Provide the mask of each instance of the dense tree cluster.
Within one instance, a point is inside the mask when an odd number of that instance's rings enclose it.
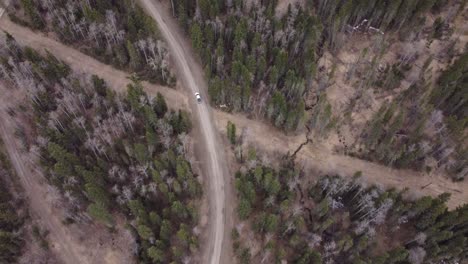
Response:
[[[308,1],[304,8],[298,5],[290,5],[284,15],[275,14],[277,1],[229,1],[205,0],[199,1],[171,0],[172,10],[191,38],[193,46],[202,59],[209,82],[209,91],[212,102],[217,105],[226,105],[232,110],[265,117],[277,127],[289,131],[295,131],[306,126],[314,138],[326,137],[331,129],[350,119],[357,100],[366,96],[368,88],[381,92],[389,92],[401,87],[401,83],[413,68],[418,55],[410,49],[398,54],[397,60],[388,64],[382,62],[389,44],[387,38],[398,32],[403,39],[415,39],[426,33],[429,45],[433,38],[441,39],[449,29],[448,23],[464,8],[465,3],[454,3],[447,16],[435,20],[433,26],[423,32],[427,12],[437,14],[448,4],[446,0],[372,1],[355,1],[333,0]],[[431,95],[430,59],[426,62],[417,80],[413,81],[411,87],[391,102],[385,103],[368,124],[353,150],[346,153],[382,162],[391,166],[419,169],[441,169],[449,172],[459,181],[467,175],[467,151],[460,142],[465,134],[466,122],[466,78],[466,56],[462,56],[440,79],[435,90]],[[334,82],[335,63],[328,72],[318,69],[320,74],[316,74],[317,62],[325,51],[338,52],[347,37],[355,32],[371,34],[373,42],[370,46],[362,50],[355,62],[350,63],[344,80],[356,89],[355,95],[349,99],[349,105],[344,114],[333,113],[332,105],[328,102],[326,88]],[[230,131],[228,124],[228,135],[231,139]]]
[[[451,173],[456,180],[462,180],[467,176],[468,170],[467,158],[468,152],[465,145],[457,142],[462,142],[468,122],[467,81],[468,53],[465,53],[444,71],[433,89],[430,89],[430,84],[427,80],[431,78],[429,65],[431,61],[427,61],[423,67],[420,79],[401,94],[391,103],[384,103],[380,109],[375,113],[363,135],[362,140],[364,151],[356,154],[394,166],[422,169],[426,167],[436,169],[442,169]]]
[[[305,173],[290,165],[286,165],[277,170],[261,164],[249,163],[250,168],[236,173],[236,186],[239,199],[238,212],[240,219],[249,221],[233,229],[234,249],[241,263],[281,263],[285,261],[289,263],[414,263],[454,263],[468,257],[468,217],[468,206],[464,205],[453,211],[448,211],[446,203],[450,195],[446,194],[433,198],[427,196],[414,200],[408,200],[403,192],[392,189],[384,190],[375,186],[366,187],[360,183],[358,174],[349,181],[337,176],[324,176],[315,183],[304,184]],[[261,247],[250,247],[252,242]],[[249,235],[252,230],[255,235]]]
[[[218,105],[227,105],[231,110],[242,111],[267,117],[275,126],[290,131],[300,129],[310,122],[313,129],[317,122],[307,120],[305,99],[311,91],[319,96],[323,95],[324,77],[316,78],[316,63],[325,50],[335,51],[343,44],[344,34],[356,31],[370,31],[378,35],[384,35],[383,30],[397,30],[413,32],[420,32],[424,23],[423,15],[430,11],[437,12],[446,4],[446,0],[374,1],[355,1],[333,0],[308,1],[305,9],[298,5],[290,5],[286,13],[280,17],[275,12],[277,0],[253,1],[229,1],[207,0],[196,1],[182,0],[171,0],[172,10],[192,39],[193,46],[200,56],[205,66],[206,73],[210,80],[209,91],[212,102]],[[371,82],[377,86],[396,87],[408,68],[407,63],[401,67],[397,64],[387,68],[385,77]],[[320,108],[323,104],[318,107],[311,107],[311,116],[326,118],[319,121],[317,135],[321,135],[328,124],[333,125],[332,115],[324,116],[320,115],[327,108]],[[312,85],[314,79],[318,79],[318,85]]]
[[[340,39],[339,34],[345,32],[352,32],[365,29],[379,34],[383,34],[388,30],[399,30],[400,35],[408,35],[408,33],[416,33],[421,31],[425,21],[425,13],[429,11],[438,12],[449,1],[445,0],[397,0],[393,1],[379,0],[361,0],[357,1],[335,0],[321,0],[313,1],[313,5],[324,26],[324,31],[325,37],[332,49],[336,49],[343,43],[344,39]],[[459,10],[463,10],[463,5]]]
[[[141,77],[152,81],[171,85],[175,84],[175,79],[169,69],[169,55],[164,43],[160,38],[155,22],[143,12],[141,8],[132,1],[128,0],[69,0],[65,1],[51,0],[42,1],[36,0],[21,0],[21,6],[19,2],[10,14],[14,21],[21,21],[18,10],[24,10],[26,18],[22,23],[38,29],[55,32],[62,41],[75,46],[101,60],[114,66],[135,72]]]
[[[461,133],[462,130],[468,126],[468,88],[467,90],[468,82],[468,50],[459,58],[446,70],[441,75],[431,97],[431,102],[437,108],[442,110],[446,116],[448,116],[459,124],[459,128],[454,128],[454,133]]]
[[[198,6],[192,1],[174,1],[175,13],[192,38],[193,46],[200,55],[205,65],[206,73],[209,78],[209,92],[211,101],[217,105],[225,104],[231,109],[237,111],[245,111],[259,115],[266,116],[277,127],[292,131],[304,126],[305,110],[305,103],[303,98],[315,74],[316,47],[320,37],[320,26],[315,17],[310,15],[298,6],[291,7],[287,13],[281,18],[276,18],[274,12],[276,1],[264,1],[256,3],[249,7],[245,6],[243,1],[222,1],[212,0],[198,1]]]
[[[275,13],[277,0],[250,1],[188,0],[170,0],[172,11],[191,38],[193,46],[201,57],[209,83],[208,89],[212,103],[237,111],[243,111],[258,117],[264,117],[277,127],[287,131],[296,131],[307,127],[315,139],[326,137],[332,129],[351,119],[356,102],[365,96],[369,88],[379,92],[391,92],[398,88],[413,68],[418,55],[408,50],[399,55],[397,60],[388,64],[382,62],[390,40],[399,32],[401,38],[411,40],[426,35],[429,47],[432,39],[442,39],[450,29],[449,23],[465,6],[464,1],[457,1],[443,18],[436,18],[431,28],[424,28],[425,18],[430,11],[436,16],[447,5],[447,0],[346,1],[342,0],[307,1],[304,6],[290,5],[283,15]],[[440,169],[451,172],[455,179],[465,179],[467,172],[467,151],[460,142],[466,127],[466,106],[465,77],[466,55],[441,77],[434,92],[430,95],[426,92],[430,86],[430,76],[423,76],[393,102],[385,103],[371,121],[349,153],[393,166],[420,169]],[[54,30],[67,43],[77,42],[91,53],[115,65],[136,71],[146,78],[167,82],[173,81],[167,69],[167,53],[158,37],[155,24],[133,1],[127,0],[79,0],[57,1],[22,0],[21,5],[29,23],[39,28]],[[326,94],[327,87],[335,82],[336,61],[329,70],[321,66],[317,73],[317,62],[328,51],[336,54],[347,38],[356,32],[368,34],[373,39],[371,46],[362,50],[355,62],[350,63],[344,80],[356,90],[344,114],[334,113]],[[429,64],[425,64],[423,71],[428,71]]]
[[[192,127],[186,112],[169,110],[163,97],[159,94],[154,98],[147,96],[138,80],[133,78],[125,96],[116,94],[107,88],[105,82],[96,76],[77,75],[70,71],[69,67],[49,54],[45,57],[28,47],[22,48],[9,36],[1,58],[2,79],[29,93],[31,100],[31,111],[26,112],[30,119],[20,131],[32,131],[22,135],[26,146],[40,161],[46,173],[47,178],[63,195],[68,204],[70,222],[81,221],[84,212],[111,228],[113,224],[113,212],[120,212],[127,216],[131,227],[136,232],[139,260],[144,263],[168,263],[186,258],[197,246],[197,239],[192,229],[197,222],[196,200],[202,193],[201,185],[185,157],[187,145],[187,134]]]
[[[2,142],[0,140],[0,263],[16,263],[19,257],[22,255],[24,242],[24,231],[23,227],[25,216],[24,212],[22,212],[22,200],[14,197],[6,181],[11,181],[12,177],[10,164],[5,154],[1,152],[3,148]]]

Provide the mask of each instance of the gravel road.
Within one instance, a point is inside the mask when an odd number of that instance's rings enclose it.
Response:
[[[209,235],[207,245],[204,245],[203,263],[217,264],[220,263],[226,263],[226,259],[221,257],[222,253],[225,229],[225,207],[226,203],[225,188],[225,179],[228,170],[225,164],[226,160],[223,153],[224,148],[219,139],[219,135],[215,131],[211,109],[208,105],[208,99],[206,91],[206,85],[203,79],[202,72],[199,66],[195,61],[187,48],[183,46],[185,41],[173,19],[167,16],[166,8],[159,1],[141,0],[143,7],[157,22],[160,30],[168,45],[176,65],[178,76],[182,81],[183,85],[189,90],[193,98],[189,103],[195,121],[198,125],[201,134],[199,138],[205,146],[205,153],[204,157],[199,157],[205,165],[205,171],[209,179],[209,183],[210,187],[207,195],[210,203]],[[201,93],[205,101],[201,103],[197,104],[193,95],[197,92]],[[229,248],[228,244],[223,248]]]

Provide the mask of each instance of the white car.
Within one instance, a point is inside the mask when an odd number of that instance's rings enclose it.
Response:
[[[195,95],[196,99],[198,103],[202,103],[200,102],[202,101],[200,93],[196,92]]]

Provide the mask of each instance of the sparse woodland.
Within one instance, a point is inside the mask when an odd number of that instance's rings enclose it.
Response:
[[[169,69],[169,55],[164,43],[160,38],[157,27],[154,21],[144,13],[142,9],[131,0],[118,0],[114,1],[102,0],[69,0],[65,1],[53,0],[22,0],[14,3],[10,9],[9,15],[14,22],[18,22],[31,28],[48,32],[54,32],[62,42],[72,45],[106,63],[111,64],[116,67],[137,73],[139,77],[151,81],[169,85],[175,85],[175,77]]]
[[[17,133],[32,159],[41,164],[47,179],[64,197],[68,218],[63,220],[69,224],[93,219],[112,229],[116,217],[126,216],[129,228],[134,231],[137,246],[127,250],[133,250],[141,263],[168,263],[191,259],[189,255],[197,250],[198,244],[194,228],[198,220],[197,201],[202,192],[201,186],[186,157],[188,149],[188,133],[191,128],[189,116],[185,112],[169,109],[163,97],[159,94],[153,98],[147,95],[136,78],[129,84],[126,95],[117,94],[107,88],[105,82],[97,76],[76,75],[68,66],[50,54],[43,56],[30,47],[20,47],[11,36],[7,34],[7,39],[1,50],[0,60],[3,80],[13,88],[28,93],[30,100],[14,111],[22,121]]]
[[[463,142],[466,135],[467,116],[466,57],[454,49],[457,39],[450,39],[454,30],[449,24],[462,15],[467,1],[447,1],[443,0],[353,1],[332,0],[324,1],[306,1],[305,6],[291,5],[282,16],[275,13],[276,0],[266,1],[170,0],[173,11],[189,36],[205,67],[206,76],[209,80],[209,94],[213,104],[234,111],[242,111],[259,118],[265,118],[275,126],[288,132],[310,130],[314,140],[322,140],[334,129],[338,130],[345,125],[353,127],[352,114],[370,106],[366,101],[371,93],[384,96],[394,94],[393,99],[380,102],[381,107],[361,129],[351,145],[346,147],[345,153],[393,166],[421,170],[438,169],[449,173],[456,180],[463,180],[467,174],[467,149]],[[414,64],[423,51],[410,48],[398,55],[395,62],[389,64],[382,58],[389,53],[388,48],[393,42],[403,41],[415,42],[426,39],[428,47],[436,39],[448,44],[447,51],[439,54],[446,57],[446,64],[451,65],[433,82],[431,62],[433,58],[428,58],[422,66]],[[359,51],[355,61],[347,64],[344,76],[336,76],[339,61],[327,68],[319,63],[324,60],[324,54],[339,54],[348,39],[359,34],[370,41],[371,45]],[[327,88],[335,84],[337,77],[355,90],[355,94],[346,100],[345,107],[334,109],[327,95]],[[410,87],[402,91],[397,89],[415,67],[421,68],[416,77],[411,74]],[[426,26],[428,16],[436,17],[431,26]]]
[[[232,232],[234,250],[240,263],[302,263],[306,264],[333,263],[354,263],[358,264],[373,263],[409,263],[413,264],[430,263],[458,263],[468,257],[468,204],[449,212],[445,203],[449,198],[450,194],[442,194],[437,197],[410,198],[408,191],[385,190],[376,186],[366,186],[360,180],[358,172],[352,179],[346,179],[335,176],[323,176],[316,182],[306,182],[307,174],[289,161],[276,170],[258,160],[255,154],[250,154],[241,170],[236,173],[235,182],[239,200],[237,212],[242,222],[236,226]]]

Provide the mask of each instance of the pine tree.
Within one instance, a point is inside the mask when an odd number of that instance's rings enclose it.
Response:
[[[161,118],[162,117],[167,113],[168,109],[165,99],[162,95],[162,94],[158,92],[154,104],[153,102],[154,108],[154,110],[158,116],[159,117]]]
[[[134,46],[130,41],[131,40],[127,40],[126,47],[128,54],[130,59],[129,60],[130,67],[132,70],[137,71],[141,69],[142,63],[141,58],[139,53]]]
[[[244,220],[245,219],[249,216],[252,210],[252,209],[251,205],[249,201],[245,199],[241,199],[239,202],[238,208],[238,212],[240,219]]]
[[[204,39],[203,38],[203,34],[200,25],[197,23],[193,23],[190,30],[191,37],[192,43],[196,51],[201,52],[203,49],[203,43]]]
[[[38,8],[32,0],[21,0],[21,3],[24,8],[26,12],[26,13],[31,21],[31,26],[36,29],[41,29],[45,26],[43,21],[39,13],[38,12]]]
[[[113,220],[111,215],[106,208],[102,206],[103,205],[96,203],[92,203],[94,204],[89,205],[87,209],[88,214],[92,217],[101,222],[109,226],[113,226]]]
[[[149,156],[147,148],[148,147],[140,143],[138,143],[134,145],[134,149],[135,157],[139,163],[144,164],[149,161]]]
[[[236,128],[235,124],[229,121],[228,120],[227,127],[227,134],[228,138],[232,145],[235,145],[236,143]]]
[[[137,231],[139,235],[142,239],[149,240],[149,239],[154,237],[154,235],[152,231],[148,226],[144,225],[138,225],[137,227]]]
[[[164,252],[160,249],[154,246],[151,246],[151,247],[147,249],[147,253],[150,258],[151,258],[154,263],[164,263],[165,259]]]

